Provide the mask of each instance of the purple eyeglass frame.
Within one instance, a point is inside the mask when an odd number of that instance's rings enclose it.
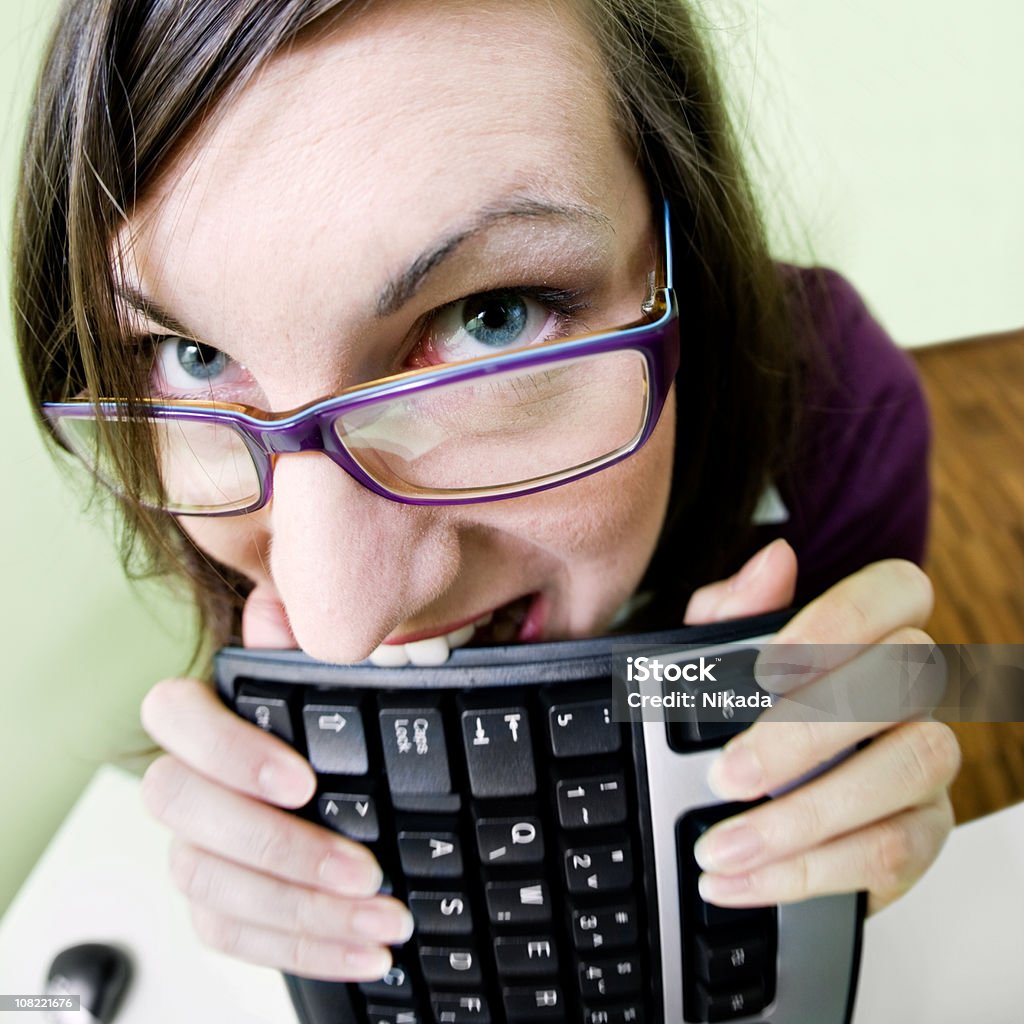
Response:
[[[663,286],[654,288],[643,310],[649,315],[659,312],[656,320],[628,327],[430,369],[411,371],[357,386],[331,398],[322,399],[272,419],[249,407],[196,401],[162,402],[143,399],[144,418],[217,423],[231,426],[248,448],[259,476],[259,498],[244,507],[191,511],[170,509],[171,514],[217,517],[247,514],[264,506],[272,497],[273,455],[306,452],[322,452],[362,486],[381,497],[403,504],[421,506],[475,504],[531,494],[581,479],[618,463],[640,449],[654,432],[680,361],[678,307],[673,286],[671,231],[668,200],[664,201]],[[470,496],[448,495],[410,496],[386,488],[364,470],[344,446],[332,427],[338,415],[384,399],[515,370],[529,370],[569,359],[632,349],[645,358],[650,386],[644,428],[632,444],[614,456],[529,486],[496,486],[490,494],[485,487]],[[95,402],[86,399],[67,402],[42,403],[41,410],[59,437],[58,423],[63,419],[123,418],[123,403],[105,399]]]

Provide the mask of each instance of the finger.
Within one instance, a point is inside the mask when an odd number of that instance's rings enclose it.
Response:
[[[812,850],[743,874],[734,875],[702,874],[697,885],[703,899],[721,906],[748,907],[794,902],[825,895],[862,890],[869,891],[869,914],[893,901],[909,889],[934,861],[953,825],[953,812],[948,798],[944,792],[932,802],[910,809]]]
[[[764,711],[753,725],[727,744],[711,764],[707,783],[723,799],[752,800],[782,788],[807,775],[852,746],[880,732],[888,723],[929,714],[945,685],[944,673],[908,690],[900,684],[903,660],[891,657],[893,650],[931,639],[916,629],[907,629],[891,634],[884,645],[858,646],[860,656],[784,697],[776,697],[773,706]],[[807,666],[799,665],[798,674]]]
[[[955,735],[945,724],[936,722],[911,722],[892,729],[827,773],[791,792],[714,826],[699,839],[693,852],[703,870],[727,874],[743,873],[822,845],[831,840],[912,807],[935,800],[945,790],[959,769],[960,753]]]
[[[306,935],[330,941],[363,944],[401,944],[411,937],[414,925],[412,915],[398,900],[385,896],[352,900],[312,888],[284,882],[233,863],[190,844],[177,839],[172,844],[170,855],[171,876],[179,890],[194,904],[218,914],[250,925]]]
[[[201,907],[192,906],[191,915],[195,930],[206,945],[227,955],[253,963],[324,981],[372,981],[383,977],[391,967],[391,954],[383,946],[363,946],[327,941],[323,939],[252,926]]]
[[[842,580],[808,605],[780,630],[773,643],[855,644],[876,642],[895,630],[905,626],[923,626],[931,614],[933,591],[930,581],[921,569],[909,561],[891,559],[872,564]]]
[[[875,643],[826,644],[783,644],[773,641],[762,649],[755,664],[754,675],[759,685],[775,694],[793,695],[793,701],[775,701],[771,718],[805,717],[801,711],[839,715],[855,704],[862,710],[853,717],[865,718],[869,709],[879,720],[899,719],[932,711],[946,684],[947,671],[944,657],[930,636],[916,627],[902,627]],[[881,709],[889,709],[883,717],[877,717]]]
[[[166,755],[153,763],[144,775],[142,789],[143,800],[150,813],[182,839],[230,861],[282,879],[351,896],[370,896],[380,888],[383,874],[367,848],[312,823],[217,785],[174,758]]]
[[[768,545],[756,554],[732,577],[699,588],[691,597],[684,616],[684,625],[697,625],[764,613],[788,607],[792,602],[795,591],[797,568],[796,556],[789,544],[780,538]]]
[[[242,633],[244,647],[262,648],[291,649],[298,646],[290,626],[284,606],[275,587],[270,582],[261,582],[256,585],[245,601],[242,618]]]
[[[309,801],[315,791],[316,777],[309,763],[283,741],[231,712],[208,686],[195,679],[181,678],[162,681],[145,696],[141,708],[142,725],[156,743],[198,772],[224,786],[285,807],[300,807]]]

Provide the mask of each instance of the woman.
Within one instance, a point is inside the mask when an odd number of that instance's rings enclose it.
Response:
[[[924,536],[926,424],[919,392],[906,364],[840,278],[776,267],[769,257],[712,71],[686,8],[669,2],[235,2],[152,5],[69,3],[46,66],[27,143],[16,239],[16,290],[24,376],[37,403],[78,401],[77,413],[50,407],[59,434],[116,490],[128,530],[162,569],[191,579],[211,644],[239,632],[248,646],[297,646],[323,660],[443,660],[450,645],[506,631],[521,641],[595,635],[614,627],[722,621],[815,598],[785,629],[783,640],[839,643],[922,642],[932,592],[918,568]],[[379,978],[412,924],[406,909],[378,892],[381,872],[364,849],[284,813],[313,795],[310,767],[279,741],[226,712],[203,682],[181,678],[157,684],[143,705],[143,724],[167,753],[148,769],[143,788],[150,809],[176,832],[172,868],[204,940],[245,959],[324,979]],[[698,849],[706,898],[747,906],[867,887],[875,910],[908,889],[936,855],[953,822],[946,790],[959,760],[950,730],[933,722],[825,727],[757,726],[727,748],[711,773],[723,798],[750,799],[782,786],[863,737],[875,742],[823,777],[708,833]],[[157,461],[142,401],[215,401],[281,414],[356,385],[636,324],[655,299],[662,197],[670,207],[679,317],[678,372],[643,448],[589,476],[569,472],[610,445],[603,433],[643,384],[621,363],[621,387],[575,363],[570,387],[558,371],[499,379],[490,397],[504,434],[499,443],[462,393],[436,391],[418,410],[419,433],[384,416],[347,419],[349,473],[320,454],[261,456],[274,498],[265,503],[245,449],[190,449],[206,474],[231,470],[214,497],[183,493],[180,467]],[[499,482],[513,497],[416,506],[400,499],[489,486]],[[484,437],[499,454],[466,456],[465,479],[439,458],[414,479],[419,451],[466,452]],[[113,398],[137,419],[91,418],[98,398]]]

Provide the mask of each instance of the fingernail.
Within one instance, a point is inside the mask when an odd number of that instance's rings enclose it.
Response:
[[[702,836],[694,846],[694,857],[705,871],[715,871],[748,863],[756,859],[764,848],[763,838],[755,829],[747,825],[740,825],[712,831]]]
[[[360,948],[352,947],[345,950],[343,957],[346,967],[367,980],[376,980],[382,978],[390,969],[392,961],[390,954],[386,949],[378,948]]]
[[[764,773],[759,758],[751,749],[740,742],[726,747],[712,763],[708,776],[708,785],[716,795],[724,799],[752,799],[763,793]]]
[[[300,806],[309,800],[315,788],[315,783],[309,768],[290,759],[280,761],[272,760],[264,762],[259,769],[258,784],[261,792],[272,802],[292,806]]]
[[[404,943],[411,938],[414,928],[414,921],[410,912],[403,907],[395,905],[377,905],[362,908],[355,912],[352,919],[352,926],[362,939],[390,945]]]
[[[701,898],[707,902],[717,903],[721,901],[742,900],[752,892],[751,876],[746,874],[731,876],[702,874],[698,880],[698,888]]]
[[[729,584],[727,588],[729,592],[736,592],[749,586],[760,573],[767,561],[773,548],[779,541],[774,541],[764,548],[761,552],[745,565]]]
[[[320,877],[323,882],[340,893],[355,896],[368,896],[376,894],[383,879],[383,874],[378,864],[366,858],[350,856],[344,853],[331,852],[320,865]]]

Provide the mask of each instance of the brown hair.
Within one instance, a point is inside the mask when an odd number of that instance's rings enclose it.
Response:
[[[616,109],[650,179],[672,203],[677,288],[683,313],[684,354],[677,382],[677,440],[669,515],[644,585],[658,590],[666,623],[677,621],[692,588],[732,570],[749,539],[752,510],[767,481],[782,470],[792,446],[801,375],[795,302],[767,250],[765,232],[740,158],[709,52],[688,8],[679,0],[580,0],[579,5],[600,51]],[[79,395],[117,397],[129,404],[146,393],[142,367],[123,358],[108,248],[124,218],[180,146],[278,50],[326,15],[341,16],[365,8],[370,0],[226,0],[220,2],[158,3],[151,0],[66,0],[43,67],[24,148],[14,234],[14,300],[22,371],[34,403]],[[156,463],[142,434],[115,454],[127,496],[119,498],[123,557],[129,572],[178,576],[189,580],[209,643],[220,644],[237,631],[246,582],[196,549],[170,515],[145,509],[137,500]]]

